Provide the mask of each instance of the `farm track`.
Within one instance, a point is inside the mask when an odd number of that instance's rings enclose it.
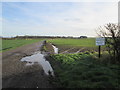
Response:
[[[26,64],[25,62],[21,62],[20,59],[26,56],[31,55],[35,52],[40,50],[41,48],[42,42],[37,42],[39,43],[36,43],[28,45],[22,46],[12,50],[7,51],[2,53],[2,88],[50,88],[53,86],[49,83],[48,78],[49,77],[45,75],[43,70],[41,66],[37,64],[31,65],[33,66],[27,66],[26,68],[25,64]]]

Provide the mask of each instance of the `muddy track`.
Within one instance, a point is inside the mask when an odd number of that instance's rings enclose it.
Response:
[[[37,64],[37,63],[31,66],[25,66],[26,63],[25,62],[21,62],[20,59],[28,55],[32,55],[35,52],[40,50],[41,49],[41,45],[44,43],[41,42],[36,43],[32,44],[19,47],[13,50],[10,50],[2,53],[2,88],[52,88],[52,86],[49,82],[48,80],[48,76],[45,75],[43,70],[41,66]]]

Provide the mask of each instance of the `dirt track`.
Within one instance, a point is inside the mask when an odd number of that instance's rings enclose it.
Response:
[[[37,64],[30,66],[25,66],[25,62],[21,62],[20,59],[25,56],[27,55],[31,55],[35,52],[40,50],[40,45],[43,43],[39,42],[37,43],[31,44],[16,48],[17,49],[7,51],[2,53],[3,54],[2,57],[2,88],[38,88],[36,87],[41,88],[51,88],[52,86],[48,81],[48,77],[45,75],[43,70],[41,66]]]

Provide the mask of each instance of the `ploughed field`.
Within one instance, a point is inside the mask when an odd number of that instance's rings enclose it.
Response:
[[[77,53],[86,51],[93,52],[98,51],[98,48],[95,43],[95,38],[82,38],[80,39],[51,39],[47,40],[48,42],[53,44],[57,47],[59,48],[59,53]],[[105,49],[104,45],[103,47],[102,45],[102,51],[106,50]]]
[[[2,40],[2,48],[0,48],[0,51],[4,51],[17,48],[18,47],[25,45],[30,44],[41,41],[42,40],[44,39],[16,39],[14,40]]]

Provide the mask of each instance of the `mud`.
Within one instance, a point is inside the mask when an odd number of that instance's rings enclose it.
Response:
[[[23,62],[27,62],[26,65],[27,66],[29,66],[35,64],[35,63],[41,65],[46,75],[49,75],[50,72],[52,76],[54,76],[54,72],[49,62],[45,59],[45,55],[40,52],[36,52],[36,53],[30,56],[25,57],[20,60]]]
[[[13,50],[10,50],[2,53],[2,88],[52,88],[52,86],[49,82],[48,79],[49,79],[47,75],[45,75],[43,70],[42,66],[41,66],[36,63],[33,65],[27,66],[26,68],[26,62],[22,62],[20,61],[23,57],[32,55],[35,52],[39,51],[41,49],[41,45],[44,43],[41,42],[36,43],[32,44],[19,47]]]

